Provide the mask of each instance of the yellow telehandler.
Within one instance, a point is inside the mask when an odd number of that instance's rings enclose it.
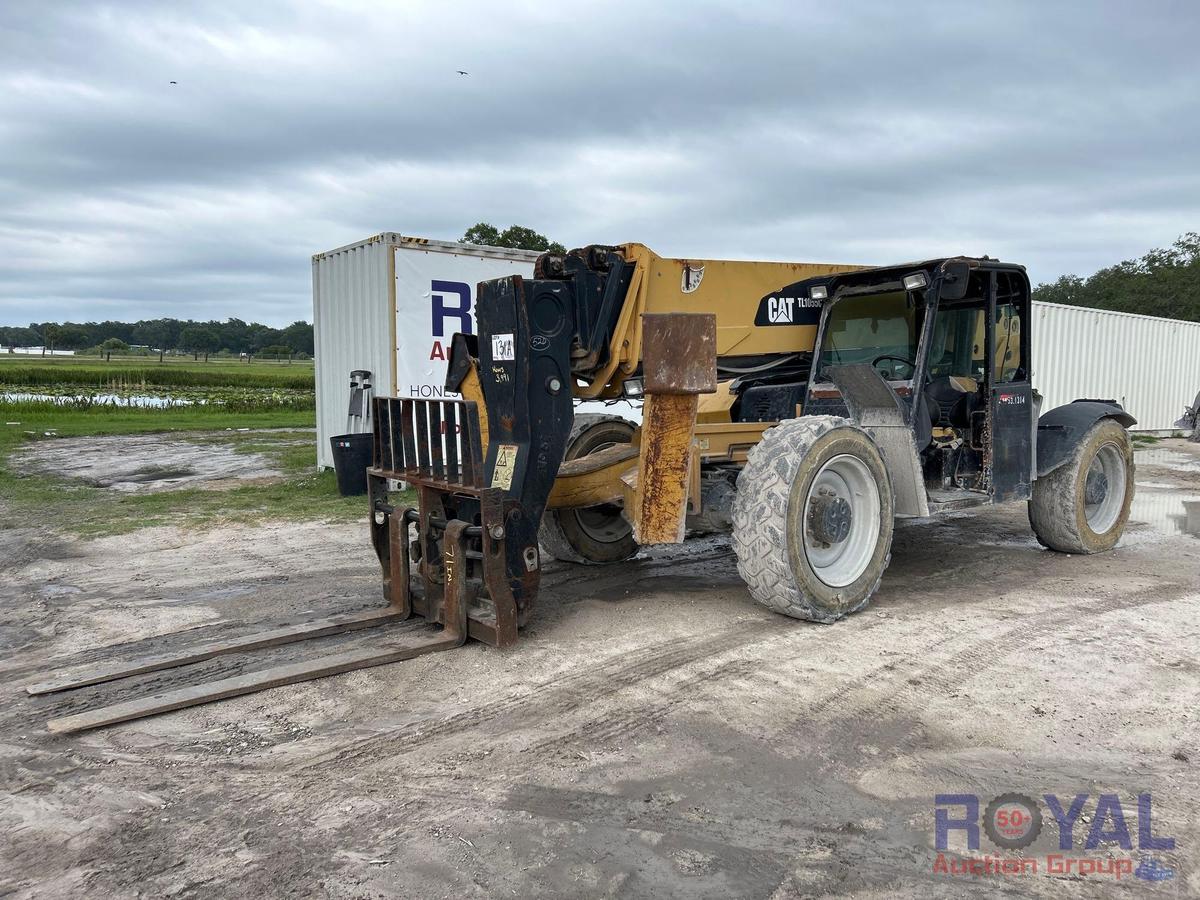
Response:
[[[375,399],[374,464],[368,473],[371,534],[382,571],[385,607],[195,648],[190,653],[89,670],[29,687],[32,694],[62,691],[241,651],[405,620],[374,647],[290,664],[55,719],[53,731],[83,729],[445,649],[472,639],[500,647],[512,646],[533,610],[545,557],[579,564],[614,563],[634,555],[640,545],[682,542],[688,532],[731,531],[738,569],[755,601],[790,616],[828,624],[866,606],[890,561],[894,520],[1011,501],[1027,501],[1032,530],[1045,547],[1074,554],[1113,548],[1125,525],[1134,493],[1131,418],[1114,400],[1081,399],[1044,413],[1031,379],[1030,286],[1023,267],[986,258],[949,257],[884,267],[661,258],[639,243],[542,255],[531,280],[513,276],[479,285],[476,334],[454,335],[446,387],[462,399]],[[577,400],[640,401],[641,424],[615,416],[574,414]]]

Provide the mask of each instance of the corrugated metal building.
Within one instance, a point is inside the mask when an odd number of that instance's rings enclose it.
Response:
[[[1116,399],[1139,421],[1136,430],[1169,430],[1200,390],[1200,323],[1046,303],[1034,303],[1031,340],[1033,345],[1033,385],[1044,395],[1043,411],[1079,398]]]

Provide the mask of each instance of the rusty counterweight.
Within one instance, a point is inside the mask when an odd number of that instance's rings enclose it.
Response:
[[[715,315],[695,313],[648,314],[643,317],[644,353],[643,365],[645,397],[637,473],[626,476],[626,514],[633,526],[635,539],[641,544],[672,543],[683,541],[689,492],[689,478],[699,394],[716,392],[716,336]]]

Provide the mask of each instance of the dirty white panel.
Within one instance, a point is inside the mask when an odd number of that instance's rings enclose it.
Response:
[[[376,385],[383,385],[385,392],[391,384],[390,283],[389,263],[390,246],[386,235],[379,235],[366,241],[314,256],[312,261],[313,283],[318,466],[332,467],[329,437],[346,433],[349,395],[349,372],[354,369],[366,369],[373,373]]]
[[[1078,398],[1116,399],[1138,420],[1137,430],[1169,430],[1200,390],[1200,323],[1054,304],[1034,303],[1032,328],[1033,358],[1033,384],[1044,396],[1043,412]]]

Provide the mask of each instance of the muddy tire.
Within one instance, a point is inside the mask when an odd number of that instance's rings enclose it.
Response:
[[[1110,550],[1118,541],[1127,522],[1135,489],[1132,445],[1125,427],[1113,419],[1103,419],[1095,424],[1083,437],[1069,460],[1047,475],[1035,480],[1028,506],[1030,524],[1039,542],[1050,549],[1066,553],[1087,554]]]
[[[894,499],[886,466],[871,436],[846,419],[826,416],[812,416],[788,420],[765,432],[739,476],[733,515],[733,543],[740,573],[755,600],[776,613],[828,624],[865,607],[878,587],[890,559],[894,522]]]
[[[547,510],[543,515],[538,535],[539,544],[543,553],[557,560],[581,564],[602,564],[620,562],[633,556],[638,550],[630,524],[622,517],[619,505],[606,505],[577,509]],[[635,430],[634,424],[618,416],[585,413],[576,415],[568,440],[564,460],[575,459],[614,445],[630,443]]]

